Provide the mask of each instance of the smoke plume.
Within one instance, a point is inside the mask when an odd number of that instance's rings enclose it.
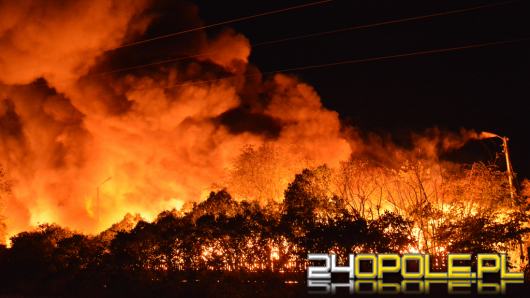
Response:
[[[186,2],[162,3],[146,1],[129,1],[84,0],[80,1],[0,1],[0,133],[0,163],[11,188],[1,196],[9,235],[44,222],[53,222],[84,232],[96,232],[119,220],[128,212],[151,218],[163,209],[180,208],[186,203],[203,199],[216,183],[229,180],[227,176],[244,148],[277,148],[275,159],[282,168],[278,178],[285,186],[303,166],[325,164],[336,166],[354,153],[398,152],[360,139],[354,128],[343,128],[336,112],[324,108],[318,95],[312,87],[289,75],[262,76],[257,68],[249,64],[250,43],[244,36],[227,28],[209,35],[204,32],[194,32],[160,45],[156,43],[123,48],[119,46],[152,36],[161,27],[175,31],[202,25],[196,7]],[[197,55],[174,63],[107,73],[115,68],[167,58]]]

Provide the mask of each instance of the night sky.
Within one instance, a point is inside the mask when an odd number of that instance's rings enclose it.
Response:
[[[528,81],[530,77],[530,41],[429,55],[292,72],[316,88],[328,108],[338,111],[344,120],[368,131],[391,137],[397,142],[405,145],[411,131],[420,132],[432,127],[454,131],[463,128],[489,131],[509,137],[514,167],[520,176],[530,177],[530,159],[526,157],[530,147],[527,101],[530,97]],[[514,1],[503,5],[452,15],[352,31],[317,37],[285,42],[253,48],[250,61],[264,71],[346,60],[391,55],[418,51],[530,37],[530,4],[526,1]],[[501,2],[489,1],[350,1],[333,2],[303,9],[249,20],[229,25],[246,36],[254,43],[359,25],[369,24]],[[303,3],[308,1],[197,1],[201,18],[208,24]],[[457,152],[453,152],[447,157],[467,162],[478,161],[492,162],[500,148],[500,141],[493,139],[470,143]]]

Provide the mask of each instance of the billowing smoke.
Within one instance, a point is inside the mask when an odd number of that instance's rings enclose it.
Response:
[[[87,71],[105,50],[119,45],[127,35],[134,34],[144,30],[147,23],[138,17],[140,12],[146,8],[147,1],[57,1],[46,3],[39,1],[1,1],[0,6],[0,67],[1,71],[0,80],[4,83],[10,84],[19,83],[28,83],[42,76],[55,85],[64,80],[74,80]]]
[[[94,232],[120,219],[127,212],[138,212],[149,219],[163,209],[178,208],[187,202],[201,200],[214,184],[227,180],[227,172],[245,147],[270,145],[283,150],[282,159],[294,159],[313,164],[335,164],[351,155],[350,145],[341,130],[338,114],[322,107],[319,97],[311,87],[286,74],[263,79],[256,68],[248,64],[250,50],[249,41],[243,36],[227,28],[208,38],[205,32],[197,32],[183,38],[182,46],[177,39],[170,49],[174,55],[205,53],[193,59],[186,59],[179,63],[107,75],[98,74],[129,61],[139,60],[138,49],[115,48],[148,34],[151,29],[165,22],[158,9],[166,4],[149,3],[145,1],[91,1],[49,2],[32,1],[2,2],[0,12],[0,162],[11,188],[2,195],[8,235],[40,223],[53,222],[86,232]],[[176,15],[186,14],[174,28],[200,25],[196,10],[191,4],[182,2],[173,6]]]
[[[198,31],[161,43],[144,44],[132,47],[119,47],[153,35],[161,29],[171,32],[202,25],[196,6],[186,2],[172,2],[84,0],[80,1],[0,1],[0,136],[1,206],[9,236],[39,223],[54,222],[84,232],[96,232],[119,220],[128,212],[151,218],[164,209],[180,208],[187,203],[202,200],[213,187],[228,186],[236,193],[254,199],[277,199],[288,182],[304,167],[325,164],[337,166],[354,154],[361,154],[381,160],[391,160],[404,152],[372,136],[363,142],[354,128],[341,126],[338,114],[323,107],[318,95],[312,87],[292,76],[280,74],[265,78],[248,60],[251,50],[249,40],[231,29],[222,29],[209,35]],[[431,135],[416,138],[415,142],[425,155],[436,155],[438,150],[461,146],[461,135],[448,138],[433,130]],[[254,195],[232,178],[238,175],[261,181],[261,185],[278,185],[275,189],[263,190],[262,195]],[[126,71],[111,72],[115,69],[158,60],[191,55],[195,57],[144,68],[131,68]]]

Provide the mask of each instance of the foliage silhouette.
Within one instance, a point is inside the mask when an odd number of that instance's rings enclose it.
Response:
[[[214,290],[217,283],[236,283],[248,280],[259,280],[281,285],[284,279],[304,280],[307,252],[335,252],[342,262],[350,252],[405,252],[418,245],[412,233],[414,221],[398,212],[384,211],[374,218],[352,207],[328,187],[332,176],[329,168],[323,166],[313,169],[307,169],[296,175],[285,191],[283,202],[278,203],[271,200],[264,204],[253,201],[237,201],[224,189],[211,193],[205,201],[196,204],[187,212],[172,210],[161,212],[153,222],[142,221],[138,216],[127,215],[124,220],[96,236],[82,235],[54,225],[43,225],[32,231],[23,232],[11,238],[11,247],[0,246],[0,285],[2,294],[51,294],[72,293],[78,295],[93,293],[129,295],[163,293],[169,291],[184,294],[193,287],[189,284],[197,281],[208,285],[200,290],[206,295]],[[507,248],[501,244],[519,242],[528,231],[522,223],[526,220],[527,209],[521,209],[509,215],[511,219],[503,223],[496,222],[493,214],[474,214],[439,224],[433,239],[451,251],[475,253]],[[267,292],[265,288],[260,288],[264,296]],[[226,295],[236,295],[227,290]]]

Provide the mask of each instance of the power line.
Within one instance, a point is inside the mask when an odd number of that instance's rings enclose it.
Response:
[[[181,31],[171,33],[150,38],[121,45],[117,47],[109,49],[106,51],[114,50],[137,45],[144,44],[150,42],[180,35],[188,33],[206,29],[234,23],[252,19],[264,16],[272,15],[294,10],[328,3],[334,0],[321,0],[323,1],[318,1],[289,7],[270,11],[247,16],[241,17],[220,22],[208,25],[201,26]]]
[[[361,63],[392,59],[399,58],[416,56],[440,53],[456,51],[477,48],[514,43],[530,40],[530,36],[526,38],[522,38],[502,41],[498,41],[454,47],[438,49],[419,51],[410,53],[406,53],[393,55],[359,59],[347,60],[323,64],[319,64],[297,67],[289,68],[273,71],[274,72],[281,72],[296,71],[321,68],[340,65]]]
[[[301,35],[274,40],[261,42],[254,44],[253,47],[261,46],[283,42],[327,35],[362,29],[370,28],[387,25],[407,22],[426,19],[442,16],[444,16],[456,14],[473,11],[482,9],[495,7],[510,4],[521,0],[510,0],[512,1],[507,1],[482,5],[467,8],[448,11],[418,16],[399,19],[392,20],[369,24],[347,27],[328,31],[312,33],[303,35]]]
[[[315,64],[303,66],[280,69],[253,74],[246,74],[241,77],[250,77],[295,71],[301,71],[317,69],[342,65],[347,65],[364,63],[410,57],[442,53],[478,48],[522,42],[530,40],[530,37],[523,38],[474,44],[454,47],[427,50],[391,55],[357,59],[345,60],[320,64]],[[173,87],[177,87],[189,85],[195,85],[206,84],[241,76],[236,75],[231,75],[221,78],[208,80],[184,82],[168,86],[165,88]]]
[[[519,1],[521,0],[511,0],[502,2],[489,4],[454,10],[412,17],[397,19],[381,22],[369,24],[340,28],[332,30],[312,33],[267,41],[251,44],[251,48],[274,44],[289,41],[298,40],[334,34],[351,31],[376,27],[387,25],[427,19],[437,17],[463,13],[482,9],[505,5]],[[149,67],[153,66],[166,64],[199,57],[206,56],[216,52],[214,51],[209,51],[196,54],[172,58],[167,59],[144,64],[121,68],[85,76],[87,77],[100,76]]]

